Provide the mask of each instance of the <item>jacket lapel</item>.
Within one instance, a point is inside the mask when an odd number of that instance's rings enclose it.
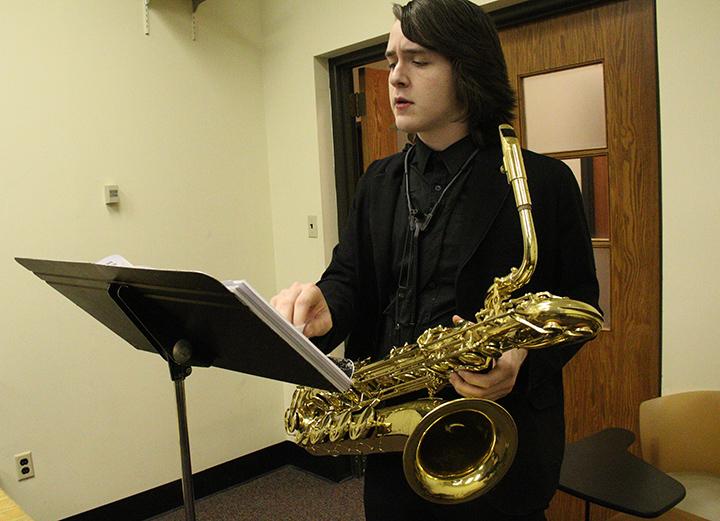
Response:
[[[460,228],[461,236],[466,238],[466,248],[461,255],[458,274],[462,270],[467,262],[475,253],[484,239],[511,191],[506,176],[499,171],[502,164],[502,153],[499,147],[489,147],[480,151],[477,157],[472,171],[464,186],[462,197],[462,210]]]
[[[370,207],[369,215],[373,254],[379,292],[383,300],[389,290],[394,292],[394,288],[389,288],[392,258],[392,237],[396,206],[403,179],[403,167],[405,154],[398,154],[387,162],[384,169],[375,174],[371,182]]]
[[[461,207],[458,214],[460,235],[465,238],[465,248],[461,251],[458,275],[483,241],[511,191],[505,175],[501,174],[502,154],[499,147],[489,147],[481,150],[474,161],[473,168],[461,189],[462,193],[457,200]],[[392,238],[395,210],[403,180],[403,164],[404,154],[399,154],[389,160],[382,170],[372,174],[369,214],[374,263],[376,272],[378,289],[383,300],[393,288],[389,288],[392,258]]]

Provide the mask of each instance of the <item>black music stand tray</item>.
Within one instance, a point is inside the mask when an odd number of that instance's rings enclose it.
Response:
[[[334,389],[331,383],[313,366],[243,304],[235,294],[214,278],[199,272],[173,271],[101,265],[97,264],[21,258],[16,258],[17,262],[34,273],[137,349],[158,354],[167,361],[175,390],[177,409],[182,471],[182,485],[186,520],[195,521],[194,499],[185,396],[184,379],[191,374],[191,366],[209,367],[213,366],[290,383],[326,389]],[[247,339],[252,339],[252,346],[248,345]]]

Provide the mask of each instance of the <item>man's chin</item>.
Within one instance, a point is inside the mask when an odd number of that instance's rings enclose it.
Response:
[[[407,121],[405,121],[401,118],[395,118],[395,125],[398,130],[409,134],[413,134],[418,132],[417,127],[411,123]]]

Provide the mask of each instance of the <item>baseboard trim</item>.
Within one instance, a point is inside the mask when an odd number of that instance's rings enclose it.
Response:
[[[290,441],[284,441],[194,474],[193,481],[196,500],[250,480],[286,465],[292,465],[327,479],[338,482],[353,475],[353,460],[349,457],[314,457]],[[182,506],[182,491],[180,479],[114,502],[65,518],[60,521],[142,521]]]
[[[289,464],[329,480],[336,482],[340,482],[354,475],[357,476],[361,475],[363,465],[358,461],[359,457],[353,456],[316,456],[312,455],[297,445],[291,442],[287,442],[286,450],[288,451],[288,464]]]

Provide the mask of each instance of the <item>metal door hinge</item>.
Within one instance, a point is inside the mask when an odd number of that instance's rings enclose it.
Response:
[[[351,117],[360,117],[366,115],[366,98],[365,93],[362,92],[358,93],[352,93],[349,100]]]

